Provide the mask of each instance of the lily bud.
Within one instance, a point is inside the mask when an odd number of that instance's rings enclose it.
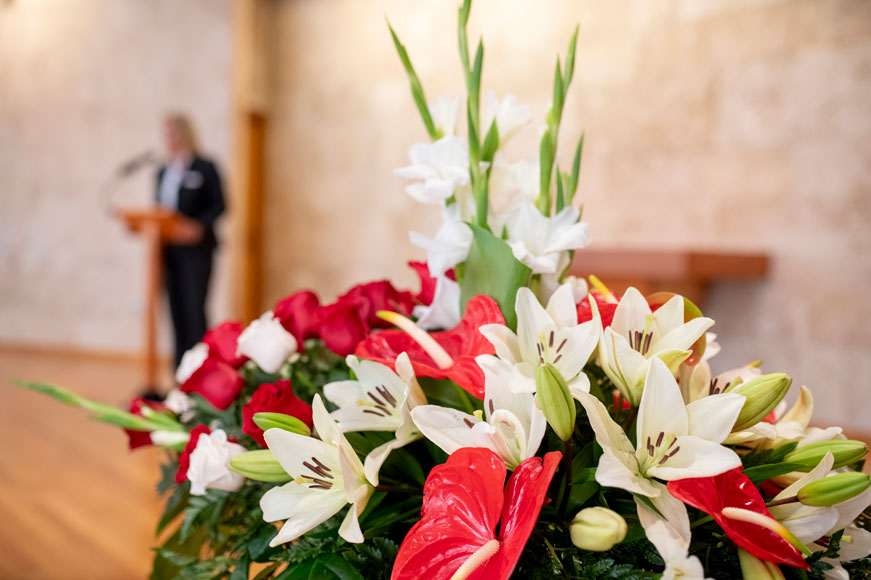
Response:
[[[834,440],[808,444],[791,452],[784,457],[785,462],[801,464],[797,471],[808,472],[819,464],[827,452],[833,453],[834,459],[833,470],[853,463],[861,459],[868,451],[867,447],[864,442],[853,440]]]
[[[305,436],[310,436],[311,432],[308,426],[299,419],[289,415],[271,412],[258,412],[253,415],[253,420],[256,425],[265,432],[267,430],[273,428],[280,429]]]
[[[769,414],[777,406],[787,393],[793,380],[784,373],[770,373],[746,382],[726,391],[745,396],[745,402],[733,428],[733,432],[742,431],[757,424]]]
[[[738,548],[738,552],[741,569],[744,580],[784,580],[784,576],[778,565],[771,562],[764,561],[757,558],[742,548]]]
[[[230,470],[252,480],[267,482],[276,482],[280,483],[289,482],[292,478],[282,467],[269,449],[264,449],[245,452],[231,458],[230,463]]]
[[[573,519],[569,527],[572,544],[581,549],[592,551],[605,551],[624,540],[627,533],[627,525],[622,516],[612,510],[602,507],[591,507],[581,510]]]
[[[850,472],[832,475],[807,484],[798,491],[797,496],[800,502],[805,505],[821,507],[828,507],[848,500],[871,487],[871,476],[860,472]]]
[[[570,438],[574,430],[576,419],[576,409],[574,400],[561,373],[551,363],[544,363],[537,367],[535,373],[535,381],[539,404],[548,423],[561,440],[566,441]]]

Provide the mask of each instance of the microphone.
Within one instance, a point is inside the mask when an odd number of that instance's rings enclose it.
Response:
[[[148,150],[133,157],[120,165],[116,171],[116,175],[121,178],[130,176],[131,175],[143,167],[155,162],[156,158],[155,154],[153,150]]]

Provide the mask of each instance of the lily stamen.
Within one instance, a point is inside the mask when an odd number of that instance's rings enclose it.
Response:
[[[419,327],[410,319],[400,314],[390,311],[378,311],[376,315],[383,320],[389,322],[405,332],[430,356],[439,368],[443,370],[453,366],[453,360],[440,344],[433,339],[428,333]]]
[[[486,562],[490,558],[497,553],[500,547],[500,541],[493,539],[484,544],[469,557],[451,577],[451,580],[464,580],[470,576],[475,570]]]

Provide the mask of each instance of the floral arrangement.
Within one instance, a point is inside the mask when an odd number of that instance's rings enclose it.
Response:
[[[401,291],[385,280],[357,285],[329,305],[307,290],[290,295],[249,326],[227,321],[210,330],[185,356],[175,376],[180,386],[161,403],[135,399],[127,412],[81,398],[59,387],[36,383],[21,384],[95,413],[95,418],[127,429],[131,448],[154,444],[168,450],[159,491],[167,495],[152,578],[325,579],[690,578],[841,578],[871,574],[870,477],[860,472],[867,446],[845,438],[838,427],[809,427],[814,400],[806,387],[788,411],[783,400],[792,382],[784,373],[763,374],[759,363],[713,375],[709,362],[720,349],[708,330],[715,323],[684,297],[662,293],[646,297],[632,288],[617,296],[592,275],[589,282],[566,275],[574,252],[589,244],[588,229],[575,202],[583,144],[582,135],[567,173],[556,162],[557,137],[575,62],[576,30],[564,61],[556,64],[553,97],[536,160],[508,163],[502,152],[504,143],[531,120],[531,112],[513,99],[481,94],[483,43],[470,53],[466,30],[471,1],[459,8],[459,45],[467,92],[464,109],[465,137],[456,134],[460,101],[442,97],[429,104],[403,44],[390,29],[430,141],[410,148],[410,165],[398,170],[414,200],[439,207],[444,221],[433,237],[411,233],[412,242],[426,250],[427,262],[410,263],[420,277],[420,292]]]

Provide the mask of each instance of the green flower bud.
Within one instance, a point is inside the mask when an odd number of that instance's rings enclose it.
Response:
[[[624,540],[627,533],[627,525],[624,519],[618,513],[603,507],[591,507],[581,510],[573,519],[569,527],[572,544],[581,549],[592,551],[605,551]]]
[[[282,467],[269,449],[263,449],[242,453],[231,458],[230,463],[230,470],[253,480],[267,482],[275,482],[282,483],[290,481],[292,478]]]
[[[744,430],[757,424],[763,419],[777,406],[787,393],[793,380],[784,373],[773,373],[758,377],[731,389],[727,391],[745,396],[745,402],[733,428],[733,432]]]
[[[819,464],[827,452],[831,452],[834,457],[833,469],[854,463],[862,458],[868,450],[864,442],[853,440],[835,440],[808,444],[789,453],[784,458],[785,462],[801,464],[797,471],[808,472]]]
[[[759,559],[752,555],[744,549],[739,548],[738,552],[742,575],[745,580],[783,580],[785,578],[778,565],[771,562],[767,562]]]
[[[831,475],[810,483],[802,487],[796,495],[802,504],[811,506],[828,507],[848,500],[871,487],[871,476],[860,472],[850,472]]]
[[[259,412],[254,414],[253,419],[254,423],[264,431],[273,428],[280,429],[305,436],[310,436],[311,432],[308,426],[299,419],[289,415],[279,413],[267,412]]]
[[[539,404],[548,423],[561,440],[566,441],[570,438],[574,430],[576,419],[576,409],[574,400],[561,373],[551,363],[544,363],[537,367],[535,373],[535,380]]]

